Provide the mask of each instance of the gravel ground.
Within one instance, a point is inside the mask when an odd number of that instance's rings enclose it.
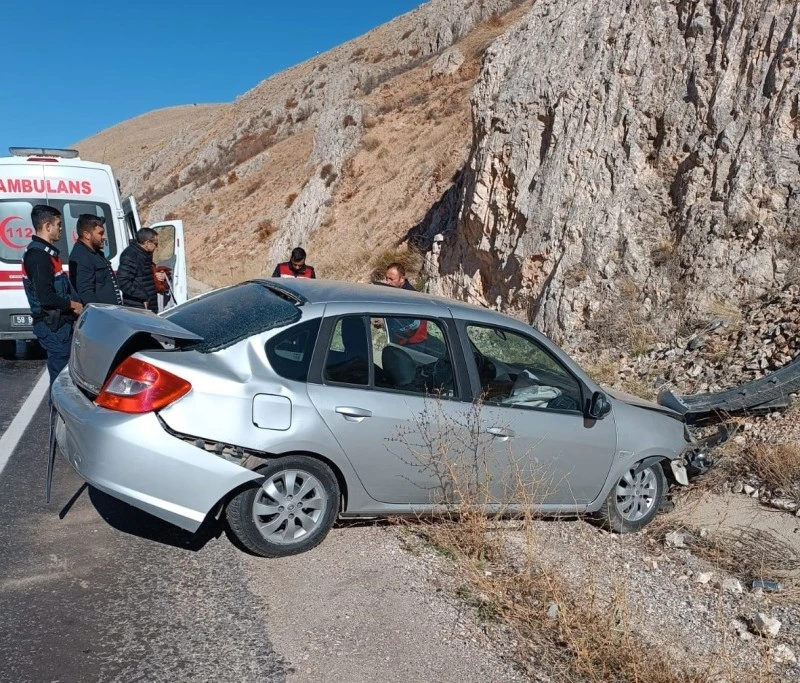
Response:
[[[513,664],[516,651],[513,633],[501,624],[483,619],[456,594],[463,580],[453,560],[436,552],[413,533],[414,526],[354,525],[337,527],[320,547],[309,553],[268,563],[248,556],[244,562],[251,592],[262,600],[273,645],[290,667],[289,680],[506,682],[528,680]],[[780,593],[752,590],[743,576],[737,577],[688,550],[663,541],[668,529],[683,528],[684,520],[678,511],[660,517],[652,530],[636,535],[612,535],[581,521],[534,521],[540,565],[558,573],[578,594],[593,585],[600,596],[612,596],[612,588],[622,586],[633,629],[647,646],[657,646],[679,664],[698,664],[704,672],[703,680],[724,682],[759,680],[784,681],[800,680],[800,666],[789,660],[800,655],[800,607],[792,577],[782,578]],[[762,514],[745,508],[753,502],[743,496],[733,501],[713,496],[705,500],[703,510],[679,501],[679,509],[709,523],[704,535],[740,528],[741,518],[727,515],[714,519],[710,512],[724,505],[751,516]],[[505,541],[507,562],[522,562],[526,540],[512,522],[500,525]],[[762,635],[755,626],[759,613],[781,622],[776,636]],[[800,538],[800,521],[783,512],[784,533]],[[543,671],[536,680],[550,680]]]
[[[289,681],[405,682],[508,683],[526,680],[512,665],[506,649],[489,640],[475,617],[436,579],[441,568],[421,555],[407,551],[402,528],[392,526],[348,525],[335,528],[321,545],[310,553],[268,562],[254,557],[245,557],[250,591],[261,599],[273,646],[290,665]]]

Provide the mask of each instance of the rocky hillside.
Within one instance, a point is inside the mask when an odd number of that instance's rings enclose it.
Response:
[[[718,307],[737,308],[740,302],[797,281],[800,216],[800,42],[797,3],[779,0],[710,2],[681,0],[588,0],[584,2],[540,2],[488,48],[472,98],[473,142],[454,198],[445,195],[436,225],[420,226],[418,243],[433,250],[428,267],[432,290],[511,311],[575,347],[590,329],[603,343],[626,347],[661,341],[682,327],[699,328],[711,321]]]
[[[759,2],[591,1],[434,0],[364,36],[264,81],[229,105],[178,108],[145,115],[78,144],[83,156],[114,162],[126,188],[141,198],[150,221],[177,214],[187,221],[190,264],[195,275],[216,285],[264,274],[296,244],[306,245],[314,265],[327,277],[364,278],[388,258],[400,256],[424,272],[430,290],[498,307],[527,319],[573,350],[613,346],[637,353],[707,325],[719,311],[797,282],[800,214],[800,81],[797,3],[773,0]]]
[[[196,277],[217,285],[270,273],[276,259],[285,260],[288,249],[300,243],[308,248],[310,260],[324,277],[365,277],[408,233],[450,186],[466,160],[470,146],[469,99],[486,47],[529,9],[533,0],[434,0],[361,37],[262,82],[228,106],[174,108],[166,125],[163,112],[154,112],[77,144],[84,158],[104,158],[114,164],[126,190],[139,197],[148,221],[176,215],[186,220],[190,267]],[[149,140],[137,139],[132,151],[126,128],[135,122],[138,130],[150,129]]]

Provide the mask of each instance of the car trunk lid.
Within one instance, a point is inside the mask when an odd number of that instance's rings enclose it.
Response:
[[[94,398],[99,394],[104,383],[120,362],[137,351],[154,348],[175,349],[186,343],[202,341],[202,337],[146,310],[102,305],[91,305],[86,308],[75,328],[69,365],[71,377],[76,384]]]

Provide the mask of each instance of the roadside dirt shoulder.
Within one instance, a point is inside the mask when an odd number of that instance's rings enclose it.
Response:
[[[404,550],[399,531],[389,526],[345,526],[334,529],[322,545],[306,554],[268,562],[251,556],[244,559],[250,591],[262,600],[274,647],[291,665],[290,682],[319,680],[355,683],[432,681],[459,683],[512,682],[525,680],[500,654],[484,634],[476,619],[436,584],[435,567]]]

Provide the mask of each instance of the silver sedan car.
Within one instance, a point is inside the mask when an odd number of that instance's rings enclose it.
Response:
[[[56,440],[63,455],[90,485],[193,533],[211,515],[225,518],[232,533],[252,552],[271,558],[306,551],[320,543],[338,517],[430,514],[468,502],[502,510],[531,509],[545,515],[590,513],[618,533],[639,530],[655,516],[671,482],[686,483],[685,459],[695,446],[681,415],[664,407],[601,389],[572,359],[532,327],[496,312],[450,300],[388,287],[319,280],[263,279],[212,291],[160,315],[114,306],[89,306],[77,321],[70,363],[52,387]]]

